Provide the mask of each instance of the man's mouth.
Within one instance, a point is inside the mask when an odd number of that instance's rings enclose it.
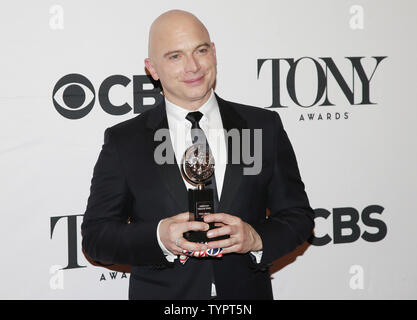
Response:
[[[184,83],[186,83],[188,85],[193,85],[200,84],[202,81],[204,77],[205,76],[201,76],[196,78],[185,80],[184,79]]]

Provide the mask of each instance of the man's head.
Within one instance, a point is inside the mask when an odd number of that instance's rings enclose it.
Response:
[[[178,10],[172,10],[162,14],[152,23],[149,34],[148,57],[145,61],[146,68],[147,68],[154,80],[160,80],[163,88],[164,94],[168,100],[182,107],[189,109],[196,109],[207,101],[216,78],[216,67],[217,63],[214,43],[211,42],[209,34],[207,30],[200,20],[190,13]]]

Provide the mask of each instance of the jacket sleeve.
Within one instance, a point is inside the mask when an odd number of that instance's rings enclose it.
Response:
[[[294,151],[284,129],[278,113],[274,112],[273,121],[274,131],[273,145],[274,151],[273,175],[268,186],[267,201],[267,206],[270,210],[270,215],[260,222],[253,226],[260,236],[263,243],[263,253],[259,268],[264,269],[269,266],[275,260],[294,250],[298,246],[305,242],[311,236],[314,226],[314,212],[310,206],[308,198],[305,192],[304,184],[301,179]]]
[[[112,133],[111,128],[105,131],[104,143],[95,166],[86,210],[81,228],[82,234],[82,246],[86,254],[94,260],[117,264],[144,265],[159,265],[167,263],[157,241],[156,232],[158,222],[134,222],[128,223],[132,199],[126,179],[122,162],[117,149],[117,137]]]

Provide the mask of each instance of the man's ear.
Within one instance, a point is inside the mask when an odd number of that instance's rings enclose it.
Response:
[[[150,59],[148,58],[147,57],[144,61],[146,68],[147,69],[154,80],[157,81],[159,80],[159,77],[155,69],[152,65],[152,63]]]
[[[212,49],[215,60],[216,65],[217,65],[217,61],[216,50],[214,42],[211,42],[211,49]]]

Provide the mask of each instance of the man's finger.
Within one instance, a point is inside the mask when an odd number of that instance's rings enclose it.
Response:
[[[226,225],[226,224],[220,222],[216,222],[214,225],[217,227],[222,227]]]
[[[213,214],[208,214],[204,216],[204,222],[208,222],[206,223],[213,222],[221,222],[225,224],[229,224],[236,223],[236,222],[238,218],[232,215],[224,213],[211,213]]]
[[[233,238],[230,238],[221,240],[213,241],[209,241],[207,244],[208,248],[212,249],[219,248],[223,248],[223,249],[227,248],[236,244],[236,240]]]
[[[206,231],[209,229],[209,225],[207,223],[198,221],[189,221],[188,218],[184,220],[184,214],[180,214],[180,215],[165,219],[163,221],[171,219],[167,229],[168,234],[172,235],[172,234],[177,236],[187,231]]]
[[[237,245],[233,245],[235,246],[231,246],[227,248],[224,248],[222,251],[223,254],[233,253],[234,252],[238,252],[238,251],[240,247]]]
[[[184,222],[178,223],[178,231],[182,233],[186,232],[187,231],[206,231],[209,229],[209,225],[207,223],[196,221],[186,221],[188,222]]]
[[[207,232],[207,237],[210,238],[214,238],[220,236],[227,235],[231,235],[233,231],[232,227],[229,225],[224,225],[224,226],[217,228],[211,230]]]
[[[189,251],[204,251],[208,249],[207,245],[200,243],[192,242],[185,240],[187,239],[182,239],[181,244],[181,248],[186,250]]]

